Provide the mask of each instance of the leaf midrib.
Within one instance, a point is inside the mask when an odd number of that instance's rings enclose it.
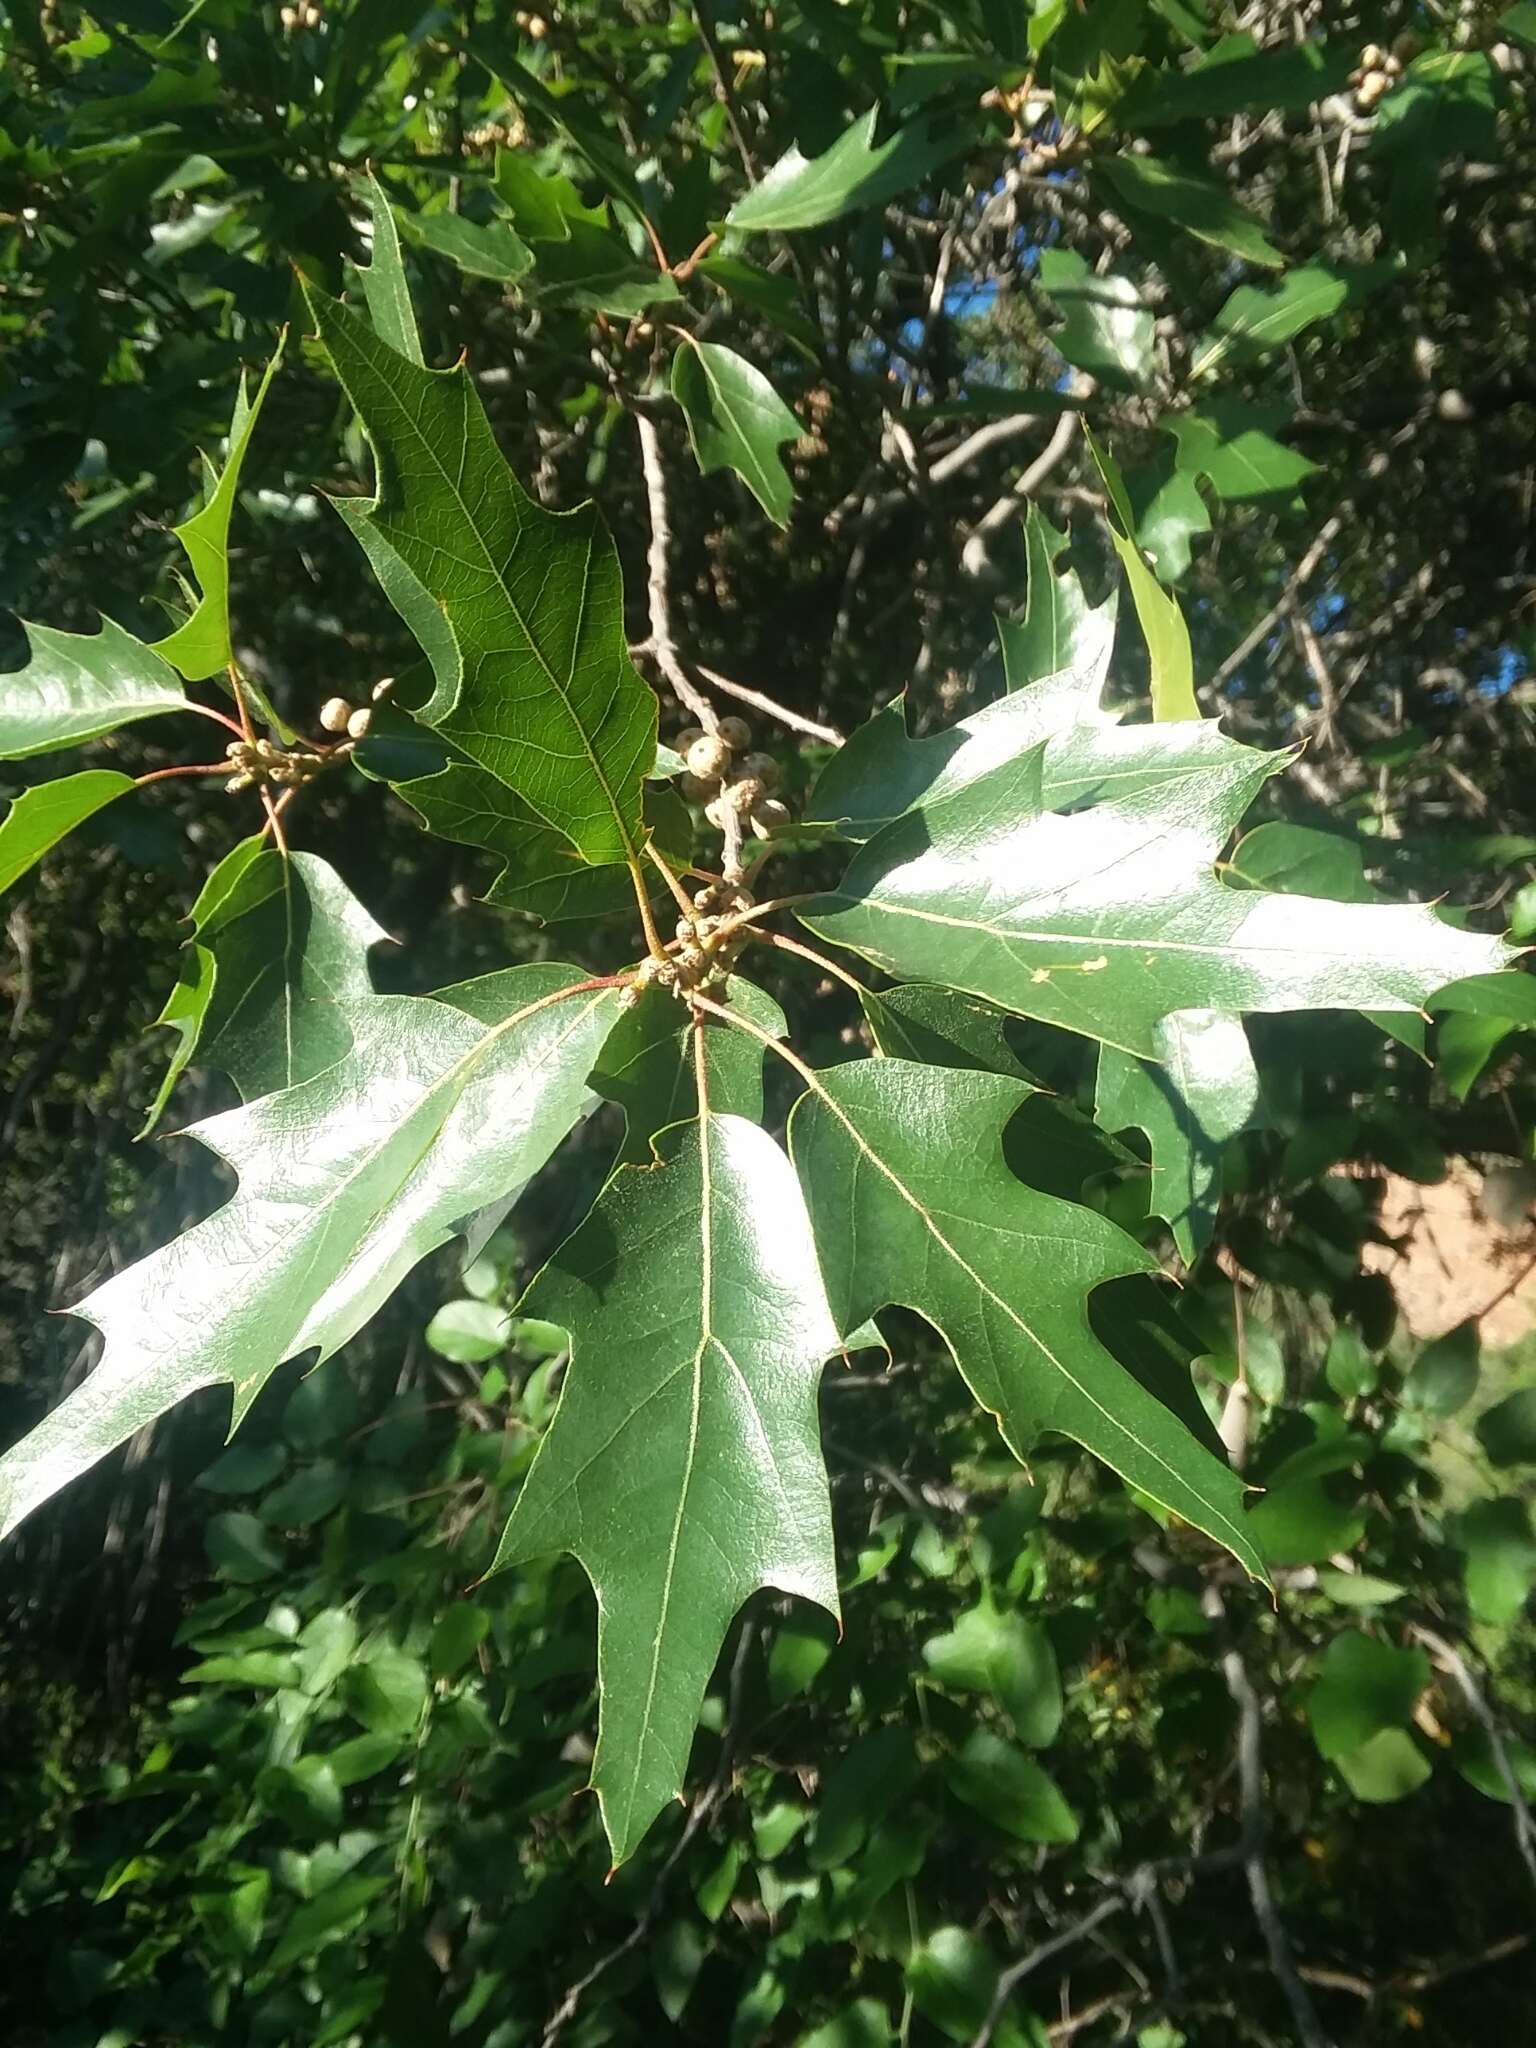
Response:
[[[819,1084],[812,1092],[837,1117],[860,1155],[886,1177],[913,1210],[938,1245],[979,1291],[1003,1313],[1103,1418],[1107,1424],[1174,1479],[1182,1490],[1193,1491],[1157,1449],[1139,1440],[1057,1356],[1025,1318],[991,1288],[942,1233],[927,1206],[864,1138],[850,1118]],[[1235,1554],[1241,1557],[1248,1547],[1248,1540],[1234,1523],[1217,1508],[1206,1510],[1238,1539]],[[948,1334],[940,1329],[962,1376],[968,1377]],[[916,1313],[927,1316],[930,1310],[907,1302]],[[1002,1417],[994,1413],[994,1419],[1002,1428]]]
[[[392,382],[387,368],[379,373],[421,449],[425,452],[458,507],[487,568],[522,633],[524,641],[548,681],[578,739],[596,781],[614,819],[629,862],[637,860],[637,850],[617,798],[570,697],[568,683],[563,683],[532,633],[521,608],[469,510],[457,480],[453,479]],[[457,380],[466,460],[469,452],[470,391],[461,371],[421,372],[427,376],[442,375]],[[574,662],[585,622],[592,551],[590,530],[586,546],[573,655]],[[521,543],[525,528],[519,523],[513,554]],[[416,368],[403,357],[399,360],[409,369]],[[443,605],[445,616],[452,617],[446,601]]]

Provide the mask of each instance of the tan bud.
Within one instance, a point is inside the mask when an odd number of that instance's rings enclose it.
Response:
[[[753,833],[760,838],[768,838],[791,822],[791,814],[787,806],[775,798],[767,797],[760,802],[752,813],[751,822]]]
[[[1371,42],[1362,48],[1360,61],[1362,69],[1368,72],[1380,69],[1384,62],[1386,53],[1382,46]]]
[[[1391,81],[1383,72],[1375,71],[1367,75],[1357,90],[1356,97],[1357,110],[1362,113],[1370,113],[1391,90]]]
[[[371,694],[372,701],[376,703],[387,697],[394,690],[396,679],[392,675],[382,679],[374,685]]]
[[[696,726],[687,726],[679,732],[672,743],[675,751],[685,756],[693,744],[706,737],[703,728]]]
[[[734,716],[729,716],[720,720],[718,727],[719,736],[733,751],[740,751],[750,747],[752,738],[751,728],[744,719]]]
[[[346,723],[346,731],[349,737],[355,741],[361,741],[369,731],[372,715],[369,709],[362,708],[352,712]]]
[[[729,786],[728,795],[733,807],[741,816],[749,815],[766,796],[767,792],[762,782],[757,777],[745,776],[736,780]]]
[[[330,733],[339,734],[345,732],[353,711],[351,704],[344,698],[337,696],[326,701],[320,709],[318,721],[322,729]]]
[[[718,787],[718,779],[714,777],[704,778],[685,772],[679,779],[679,789],[685,801],[693,803],[703,803],[713,796]]]
[[[723,830],[733,809],[725,792],[722,792],[705,806],[705,816],[710,824]]]
[[[741,765],[743,775],[754,778],[762,784],[767,791],[777,787],[780,772],[778,764],[774,757],[761,751],[747,754]]]
[[[718,781],[729,766],[731,750],[722,737],[704,735],[688,748],[685,758],[689,772],[705,780]]]

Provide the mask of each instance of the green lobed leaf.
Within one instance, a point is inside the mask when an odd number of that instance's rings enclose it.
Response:
[[[1063,317],[1062,324],[1050,332],[1050,340],[1068,362],[1119,388],[1139,389],[1147,385],[1153,369],[1154,317],[1133,280],[1118,271],[1096,272],[1076,250],[1049,247],[1040,253],[1038,275],[1041,286]]]
[[[1156,1024],[1157,1061],[1147,1063],[1106,1044],[1100,1048],[1094,1118],[1111,1134],[1134,1126],[1146,1133],[1151,1152],[1150,1210],[1168,1222],[1181,1258],[1190,1265],[1212,1236],[1219,1192],[1220,1159],[1223,1145],[1245,1127],[1259,1100],[1259,1079],[1240,1017],[1209,1010],[1170,1012]]]
[[[388,346],[417,365],[424,366],[424,355],[404,267],[399,232],[393,210],[380,183],[370,170],[367,179],[371,216],[371,240],[370,261],[359,273],[369,314],[376,333]]]
[[[705,476],[724,467],[736,471],[777,526],[787,526],[793,501],[793,486],[777,449],[800,435],[800,424],[766,377],[731,348],[687,338],[680,342],[673,359],[670,388],[683,411],[698,467]]]
[[[567,838],[587,862],[637,862],[646,834],[639,793],[656,751],[656,704],[627,657],[619,561],[591,506],[556,516],[528,499],[504,461],[467,370],[427,371],[392,351],[355,315],[310,289],[309,302],[332,365],[363,421],[378,463],[378,497],[336,501],[391,601],[418,637],[432,664],[437,688],[418,716]]]
[[[254,836],[238,844],[212,872],[187,916],[193,928],[181,974],[156,1023],[178,1033],[178,1043],[139,1137],[155,1128],[183,1071],[195,1057],[228,1073],[245,1101],[308,1080],[345,1055],[351,1044],[351,1006],[373,997],[367,950],[387,937],[328,864],[311,854],[282,857]]]
[[[1175,466],[1161,465],[1136,477],[1138,514],[1134,537],[1140,552],[1147,557],[1160,583],[1174,584],[1189,572],[1192,539],[1210,532],[1212,519],[1193,476]]]
[[[1289,496],[1320,466],[1274,438],[1267,428],[1285,416],[1285,407],[1215,404],[1169,417],[1162,424],[1177,444],[1177,467],[1188,474],[1205,476],[1219,496],[1232,502],[1278,495]]]
[[[999,618],[996,623],[1007,688],[1011,692],[1065,673],[1084,675],[1105,673],[1113,644],[1117,592],[1096,608],[1089,605],[1076,571],[1057,572],[1056,562],[1067,546],[1067,536],[1057,530],[1033,502],[1025,514],[1026,596],[1024,614],[1017,622]]]
[[[1155,1270],[1154,1262],[1135,1242],[1097,1213],[1023,1186],[1005,1170],[998,1133],[1024,1093],[1018,1084],[992,1075],[956,1072],[882,1058],[822,1072],[791,1114],[791,1148],[806,1194],[838,1326],[849,1330],[888,1304],[913,1309],[937,1329],[979,1402],[996,1417],[1009,1447],[1022,1459],[1042,1432],[1053,1429],[1086,1447],[1148,1496],[1216,1538],[1257,1575],[1264,1569],[1240,1522],[1242,1484],[1112,1357],[1090,1329],[1086,1304],[1092,1289],[1118,1276]]]
[[[210,469],[211,488],[202,509],[172,532],[184,551],[201,595],[193,611],[172,633],[155,644],[153,651],[191,682],[221,674],[233,658],[230,623],[229,532],[243,466],[263,405],[283,355],[284,339],[281,335],[253,399],[249,398],[243,374],[233,413],[223,469],[216,474]]]
[[[1050,740],[1041,781],[1051,803],[1076,801],[1095,780],[1115,773],[1113,743],[1106,738],[1115,721],[1098,707],[1112,645],[1112,619],[1105,618],[1106,607],[1091,616],[1099,623],[1082,636],[1075,665],[1027,684],[942,732],[913,739],[907,735],[905,700],[899,697],[869,719],[825,765],[806,803],[806,823],[836,830],[847,840],[867,841],[920,804],[944,801],[1031,747]]]
[[[237,1425],[272,1372],[286,1360],[313,1349],[322,1362],[359,1330],[419,1260],[543,1164],[583,1110],[587,1074],[618,1010],[616,990],[587,990],[577,970],[536,964],[487,976],[432,997],[374,997],[354,1011],[352,1050],[309,1081],[193,1126],[191,1133],[235,1170],[239,1187],[225,1206],[162,1249],[111,1279],[70,1311],[102,1331],[105,1347],[96,1370],[0,1461],[0,1534],[7,1530],[117,1445],[199,1388],[227,1382],[234,1388],[233,1420]]]
[[[1119,470],[1089,428],[1084,434],[1107,494],[1110,537],[1125,571],[1148,650],[1153,717],[1161,721],[1199,720],[1201,714],[1194,690],[1192,655],[1188,629],[1177,601],[1164,591],[1148,566],[1137,541],[1135,518]]]
[[[586,207],[572,181],[563,175],[540,172],[529,161],[525,150],[497,148],[493,181],[497,195],[510,214],[518,232],[531,241],[568,240],[575,224],[606,226],[608,217],[606,205]]]
[[[919,119],[896,129],[880,144],[874,141],[880,110],[876,107],[853,122],[823,154],[809,160],[794,146],[731,208],[726,225],[741,232],[793,231],[823,225],[846,214],[879,205],[917,184],[933,169],[971,145],[972,132]]]
[[[522,278],[534,267],[534,253],[504,221],[478,222],[456,212],[440,212],[399,216],[411,240],[454,263],[464,274],[505,283]]]
[[[96,635],[75,635],[39,625],[26,626],[31,657],[26,668],[0,676],[0,759],[20,759],[82,745],[139,719],[187,709],[187,699],[177,672],[153,650],[105,617]]]
[[[488,851],[501,865],[482,900],[546,924],[611,915],[635,903],[632,870],[623,862],[586,863],[567,837],[541,817],[490,770],[446,744],[440,732],[420,724],[395,702],[375,707],[369,733],[353,757],[361,772],[388,782],[415,813],[425,831]],[[693,854],[693,824],[685,806],[672,791],[646,789],[641,808],[654,843],[676,866],[687,866]],[[649,883],[653,898],[670,897],[659,873]]]
[[[1128,207],[1174,223],[1196,238],[1260,266],[1281,268],[1285,259],[1264,234],[1258,222],[1233,197],[1226,186],[1182,172],[1170,164],[1151,157],[1123,153],[1102,155],[1094,159],[1094,175],[1107,181],[1117,199]]]
[[[1243,285],[1231,293],[1192,352],[1189,373],[1191,383],[1208,375],[1225,362],[1247,362],[1283,345],[1311,326],[1364,297],[1394,274],[1389,264],[1372,264],[1347,269],[1323,265],[1302,265],[1290,270],[1272,290]]]
[[[886,828],[855,857],[838,891],[800,915],[814,932],[859,952],[897,979],[936,981],[1149,1058],[1158,1058],[1157,1024],[1174,1010],[1213,1009],[1231,1013],[1319,1008],[1418,1009],[1436,987],[1501,965],[1510,955],[1501,941],[1444,925],[1428,908],[1412,905],[1359,905],[1227,889],[1212,866],[1247,803],[1284,758],[1211,741],[1211,727],[1192,723],[1114,732],[1126,752],[1123,790],[1061,816],[1047,810],[1042,785],[1052,747],[1034,747],[942,800],[931,798]],[[1137,788],[1134,769],[1142,747],[1164,768],[1184,766],[1183,779]],[[1070,737],[1089,757],[1104,751],[1106,736],[1080,727]]]
[[[823,1361],[839,1347],[802,1202],[787,1160],[765,1131],[739,1117],[713,1114],[675,1131],[663,1166],[621,1167],[586,1221],[534,1282],[520,1309],[571,1330],[574,1350],[554,1422],[538,1452],[497,1553],[496,1568],[559,1548],[575,1553],[596,1589],[601,1717],[592,1777],[615,1862],[624,1862],[682,1781],[705,1689],[732,1617],[751,1592],[768,1585],[838,1611],[830,1507],[819,1439],[817,1393]]]
[[[695,1031],[689,1015],[669,991],[651,987],[619,1017],[590,1076],[595,1092],[624,1108],[627,1129],[620,1161],[643,1166],[653,1162],[653,1142],[666,1128],[698,1115]],[[700,1024],[709,1108],[757,1122],[762,1121],[764,1048],[747,1034],[707,1015]],[[723,1002],[773,1039],[788,1034],[784,1013],[770,995],[738,975],[727,983]]]
[[[135,786],[132,778],[112,770],[89,770],[29,787],[13,799],[0,825],[0,894],[11,887],[82,822],[97,813]]]

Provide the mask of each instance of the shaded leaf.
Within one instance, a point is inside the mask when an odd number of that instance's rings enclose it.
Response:
[[[228,1203],[163,1249],[111,1279],[71,1311],[102,1330],[106,1345],[96,1370],[0,1461],[0,1522],[7,1529],[128,1437],[198,1388],[230,1382],[237,1424],[277,1365],[312,1349],[323,1361],[362,1326],[422,1257],[544,1162],[581,1112],[587,1075],[617,1008],[613,989],[561,998],[582,979],[574,970],[541,965],[507,970],[432,998],[375,997],[354,1012],[352,1050],[313,1079],[193,1127],[193,1134],[235,1170],[240,1184]]]
[[[672,362],[671,389],[686,418],[690,440],[701,474],[727,468],[736,471],[777,526],[787,526],[793,501],[793,486],[777,449],[784,443],[799,438],[800,424],[764,374],[730,348],[690,338],[679,344]]]
[[[1331,46],[1310,40],[1260,49],[1251,35],[1243,31],[1224,36],[1185,71],[1150,66],[1140,75],[1118,110],[1122,124],[1133,130],[1145,130],[1185,120],[1219,118],[1253,107],[1268,109],[1302,109],[1343,89],[1359,59],[1359,48],[1342,42]]]
[[[1020,1085],[991,1075],[953,1072],[885,1059],[822,1072],[791,1114],[791,1145],[807,1196],[838,1325],[847,1330],[888,1304],[912,1308],[938,1329],[979,1402],[996,1417],[1008,1445],[1022,1459],[1042,1432],[1053,1429],[1077,1441],[1154,1499],[1217,1538],[1254,1572],[1262,1569],[1240,1522],[1241,1483],[1117,1363],[1089,1329],[1086,1300],[1093,1288],[1119,1275],[1154,1270],[1149,1256],[1106,1218],[1021,1185],[1005,1169],[996,1134],[1021,1097]]]
[[[1450,1524],[1450,1540],[1463,1554],[1467,1602],[1475,1619],[1496,1627],[1506,1627],[1520,1615],[1536,1581],[1536,1539],[1527,1502],[1507,1497],[1474,1502]]]
[[[822,1364],[839,1342],[818,1276],[814,1247],[788,1161],[764,1131],[738,1117],[711,1115],[676,1132],[665,1166],[619,1169],[590,1216],[535,1281],[521,1307],[573,1332],[573,1357],[554,1422],[538,1452],[497,1553],[497,1567],[559,1548],[575,1553],[597,1591],[602,1709],[592,1778],[616,1863],[625,1860],[682,1782],[704,1692],[731,1619],[749,1594],[765,1584],[838,1610],[830,1515],[815,1403]]]
[[[599,1095],[622,1106],[626,1117],[626,1136],[619,1160],[643,1166],[653,1162],[652,1143],[665,1128],[698,1115],[693,1024],[671,992],[649,988],[619,1017],[592,1072],[591,1085]],[[748,1035],[706,1016],[701,1022],[709,1110],[762,1121],[764,1048]],[[788,1032],[784,1014],[774,999],[739,975],[729,980],[722,1000],[772,1038],[782,1038]]]
[[[923,1661],[936,1678],[955,1690],[987,1693],[1009,1714],[1019,1738],[1031,1747],[1048,1747],[1059,1731],[1064,1707],[1056,1655],[1044,1627],[1012,1611],[999,1611],[986,1594],[980,1603],[958,1617],[952,1630],[929,1639],[922,1646]]]
[[[179,1034],[173,1057],[139,1136],[146,1136],[160,1119],[182,1072],[194,1058],[227,1072],[245,1101],[308,1080],[345,1054],[351,1043],[351,1006],[373,996],[366,953],[386,936],[329,865],[310,853],[284,858],[254,836],[234,847],[211,873],[187,917],[193,928],[179,979],[155,1023]]]
[[[367,553],[385,593],[417,635],[433,666],[437,689],[418,715],[572,842],[581,857],[595,863],[637,860],[645,835],[640,786],[656,757],[656,704],[627,657],[618,561],[590,506],[569,514],[548,514],[526,496],[505,464],[467,370],[426,371],[395,353],[352,313],[310,290],[309,301],[332,365],[362,419],[379,463],[379,497],[338,501],[338,508]]]
[[[1192,349],[1189,374],[1192,382],[1210,374],[1224,362],[1247,362],[1285,344],[1297,335],[1380,286],[1393,274],[1390,265],[1380,264],[1347,269],[1318,265],[1303,265],[1290,270],[1273,290],[1240,285],[1221,306],[1210,327]]]
[[[1496,1467],[1536,1463],[1536,1385],[1519,1389],[1485,1411],[1477,1418],[1476,1429],[1478,1440],[1489,1460]]]
[[[954,1795],[1001,1830],[1023,1841],[1059,1845],[1076,1841],[1080,1824],[1051,1776],[1033,1759],[989,1730],[977,1729],[945,1769],[946,1781]]]
[[[504,221],[482,223],[450,211],[400,216],[407,232],[416,243],[453,262],[464,274],[503,283],[518,280],[534,267],[534,254]]]
[[[1090,607],[1075,570],[1058,573],[1055,564],[1067,545],[1067,536],[1057,530],[1033,502],[1025,513],[1026,601],[1023,617],[1015,622],[998,618],[997,629],[1007,688],[1011,693],[1065,672],[1083,676],[1104,674],[1113,644],[1116,607],[1115,592],[1098,608]]]
[[[1100,1048],[1094,1116],[1105,1131],[1116,1132],[1133,1126],[1145,1132],[1151,1149],[1152,1175],[1149,1208],[1168,1222],[1181,1257],[1190,1264],[1211,1237],[1219,1194],[1220,1157],[1224,1143],[1244,1127],[1258,1102],[1258,1076],[1241,1019],[1218,1011],[1194,1010],[1169,1013],[1155,1027],[1157,1062],[1147,1063],[1106,1044]]]
[[[1381,1730],[1408,1725],[1417,1702],[1430,1680],[1428,1655],[1420,1648],[1399,1649],[1358,1631],[1345,1631],[1333,1639],[1324,1653],[1318,1676],[1306,1702],[1308,1719],[1319,1754],[1333,1760],[1359,1748]]]
[[[1196,238],[1262,266],[1280,268],[1285,258],[1266,237],[1259,223],[1235,200],[1226,186],[1181,171],[1153,157],[1122,153],[1100,155],[1094,159],[1094,176],[1103,176],[1119,200],[1132,208],[1173,223]]]
[[[1404,1399],[1411,1405],[1439,1418],[1453,1414],[1469,1401],[1477,1385],[1480,1352],[1477,1319],[1471,1319],[1423,1345],[1404,1382]]]

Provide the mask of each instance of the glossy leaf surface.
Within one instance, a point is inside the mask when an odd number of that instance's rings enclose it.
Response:
[[[96,814],[134,786],[131,778],[113,770],[89,770],[32,786],[17,795],[0,821],[0,893],[11,886],[81,823]]]
[[[110,1450],[200,1387],[231,1383],[237,1424],[271,1373],[286,1360],[313,1349],[322,1361],[357,1332],[419,1260],[542,1165],[582,1111],[587,1075],[617,1010],[613,990],[559,997],[583,978],[573,969],[532,965],[505,971],[434,998],[376,997],[357,1009],[350,1052],[311,1080],[194,1126],[192,1134],[235,1169],[236,1194],[209,1218],[106,1283],[70,1311],[96,1326],[106,1340],[100,1364],[44,1421],[0,1459],[0,1527],[7,1530]],[[482,1022],[454,1003],[472,1002],[496,1021]]]
[[[81,745],[140,719],[185,709],[187,700],[179,676],[161,656],[105,617],[96,635],[77,635],[38,625],[27,626],[32,658],[24,669],[0,676],[0,759],[19,759]]]
[[[1060,816],[1047,809],[1041,778],[1051,747],[1032,749],[943,800],[931,799],[890,826],[856,856],[838,893],[802,915],[815,932],[854,949],[899,979],[939,980],[1018,1012],[1065,1026],[1147,1058],[1158,1058],[1157,1025],[1174,1010],[1213,1009],[1236,1013],[1317,1008],[1416,1009],[1443,984],[1500,967],[1510,957],[1502,941],[1445,925],[1427,908],[1411,905],[1359,905],[1227,889],[1212,866],[1235,823],[1262,781],[1284,762],[1223,741],[1213,763],[1208,727],[1191,724],[1161,729],[1119,728],[1114,738],[1128,750],[1122,791]],[[1185,776],[1137,789],[1134,774],[1142,747]],[[1080,741],[1096,753],[1101,736]]]
[[[154,1129],[184,1068],[195,1058],[224,1070],[245,1100],[306,1081],[346,1054],[352,1042],[351,1008],[373,995],[366,952],[386,936],[326,862],[303,852],[285,860],[256,837],[241,842],[213,871],[187,916],[193,927],[179,981],[155,1022],[179,1034],[173,1057],[140,1137]]]

